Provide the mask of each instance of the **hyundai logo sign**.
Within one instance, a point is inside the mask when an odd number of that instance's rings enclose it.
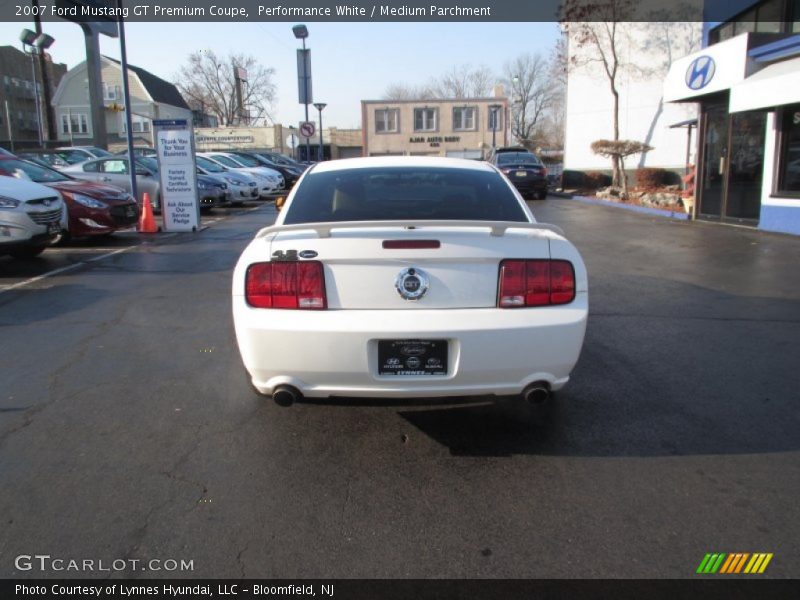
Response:
[[[699,90],[707,86],[711,81],[715,73],[715,63],[712,57],[704,55],[697,58],[691,63],[686,73],[686,85],[693,90]]]

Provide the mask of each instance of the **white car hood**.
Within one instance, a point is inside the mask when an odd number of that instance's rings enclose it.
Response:
[[[48,197],[61,197],[56,190],[34,182],[5,176],[0,176],[0,195],[8,197],[25,202],[36,199]]]

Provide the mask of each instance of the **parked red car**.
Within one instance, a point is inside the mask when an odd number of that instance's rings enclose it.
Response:
[[[30,180],[56,189],[61,193],[66,203],[68,215],[68,230],[65,237],[79,237],[110,234],[121,228],[127,228],[136,223],[139,216],[138,204],[128,193],[118,187],[79,180],[34,162],[23,160],[15,156],[0,154],[0,176],[10,176]]]

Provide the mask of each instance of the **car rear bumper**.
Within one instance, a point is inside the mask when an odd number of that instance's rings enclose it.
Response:
[[[546,192],[548,188],[548,183],[546,178],[511,178],[510,180],[519,192],[545,191]]]
[[[508,395],[520,393],[531,382],[546,381],[552,390],[560,389],[567,381],[580,353],[584,338],[588,309],[588,294],[579,292],[574,302],[564,306],[516,309],[388,310],[349,310],[303,311],[258,309],[247,306],[243,296],[233,296],[233,311],[237,340],[243,361],[255,387],[262,393],[270,395],[277,385],[292,385],[309,397],[434,397],[491,394]],[[378,340],[443,339],[448,341],[447,375],[378,375]]]

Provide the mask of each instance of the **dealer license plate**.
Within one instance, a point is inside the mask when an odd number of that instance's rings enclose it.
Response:
[[[379,375],[409,376],[446,375],[448,360],[448,345],[447,340],[379,340],[378,345]]]

